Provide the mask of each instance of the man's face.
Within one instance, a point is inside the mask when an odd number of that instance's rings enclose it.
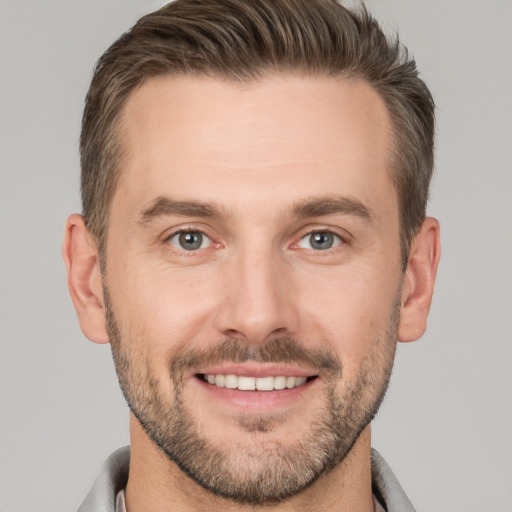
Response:
[[[397,194],[389,177],[389,119],[382,99],[367,85],[359,81],[284,76],[243,84],[198,77],[162,77],[148,81],[128,99],[120,127],[126,151],[120,181],[112,202],[104,281],[108,310],[108,327],[120,381],[131,408],[150,438],[193,479],[217,494],[248,503],[271,502],[295,494],[343,459],[375,412],[388,384],[396,342],[402,281]]]

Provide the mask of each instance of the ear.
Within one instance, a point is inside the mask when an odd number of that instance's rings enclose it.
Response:
[[[398,340],[402,342],[415,341],[423,335],[426,329],[426,324],[432,298],[436,274],[441,252],[440,241],[440,226],[436,219],[427,217],[423,223],[419,232],[411,243],[409,258],[402,289],[402,300],[401,313],[398,334]]]
[[[105,324],[103,292],[98,251],[94,238],[80,215],[74,214],[67,219],[62,249],[63,257],[66,265],[69,291],[78,317],[81,329],[85,336],[92,341],[98,343],[108,343],[109,340]]]

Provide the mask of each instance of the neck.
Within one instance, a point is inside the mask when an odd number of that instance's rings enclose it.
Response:
[[[366,427],[345,459],[329,473],[323,475],[311,486],[297,495],[277,504],[265,506],[245,506],[214,495],[204,489],[182,472],[180,468],[168,459],[148,437],[137,420],[132,415],[130,420],[131,456],[129,476],[126,492],[127,512],[141,512],[145,510],[158,510],[162,512],[177,511],[188,512],[205,510],[242,511],[301,511],[316,512],[329,511],[346,512],[355,510],[373,512],[374,508],[371,485],[370,442],[370,426]]]

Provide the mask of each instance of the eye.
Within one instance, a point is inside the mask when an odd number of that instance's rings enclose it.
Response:
[[[313,231],[302,238],[297,245],[299,248],[308,249],[312,249],[318,251],[328,250],[341,244],[343,241],[339,236],[330,231]]]
[[[200,231],[190,230],[180,231],[170,236],[167,241],[172,246],[185,251],[194,251],[206,248],[210,246],[212,242],[209,237]]]

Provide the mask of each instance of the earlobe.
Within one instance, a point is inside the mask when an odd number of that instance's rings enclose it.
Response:
[[[84,335],[92,341],[98,343],[105,343],[109,341],[105,325],[105,321],[102,283],[98,251],[94,238],[86,226],[82,216],[73,213],[67,220],[62,248],[63,256],[66,265],[69,291],[80,322],[80,326]]]
[[[398,341],[407,342],[416,340],[422,336],[426,329],[427,318],[432,298],[437,269],[440,257],[440,229],[438,221],[433,218],[427,217],[423,223],[421,229],[411,243],[408,265],[405,274],[402,290],[402,302],[398,336]]]

